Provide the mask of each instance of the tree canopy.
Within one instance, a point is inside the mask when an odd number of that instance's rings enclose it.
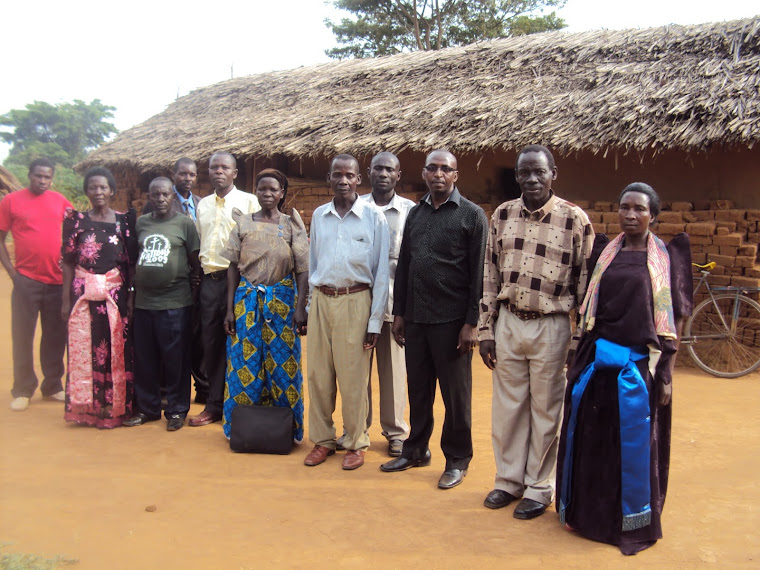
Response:
[[[26,109],[14,109],[0,117],[0,126],[12,128],[12,132],[0,132],[0,139],[12,146],[7,160],[17,163],[28,163],[38,156],[46,156],[58,164],[71,168],[91,150],[99,145],[117,130],[114,125],[106,120],[112,118],[115,107],[104,105],[98,98],[89,103],[77,99],[70,103],[52,104],[39,101],[26,105]]]
[[[0,127],[5,127],[0,133],[0,140],[12,146],[4,164],[22,182],[27,180],[28,165],[38,157],[48,157],[57,165],[53,187],[74,200],[82,195],[82,178],[73,170],[73,166],[118,130],[107,120],[113,118],[114,107],[105,105],[98,98],[89,103],[79,100],[68,103],[53,104],[37,101],[26,105],[25,109],[14,109],[0,116]]]
[[[334,7],[352,13],[353,18],[342,18],[339,23],[328,19],[324,22],[333,32],[340,46],[325,51],[328,56],[338,59],[353,57],[357,58],[378,56],[418,50],[433,50],[472,43],[482,40],[561,29],[567,25],[554,11],[543,15],[546,8],[561,8],[567,0],[333,0]]]

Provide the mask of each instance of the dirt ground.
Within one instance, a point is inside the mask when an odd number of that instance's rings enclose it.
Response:
[[[665,539],[635,557],[625,557],[614,547],[592,542],[563,530],[553,509],[532,522],[513,519],[513,506],[492,512],[481,505],[491,488],[494,469],[490,438],[491,376],[480,361],[474,364],[473,423],[474,459],[463,485],[444,492],[435,486],[445,463],[439,448],[440,420],[431,442],[433,466],[388,475],[377,468],[388,459],[379,426],[371,427],[372,446],[361,469],[350,472],[340,469],[341,453],[320,466],[307,469],[302,462],[311,445],[304,443],[286,457],[230,453],[220,425],[166,432],[164,422],[107,431],[65,424],[60,403],[42,402],[37,395],[26,413],[9,411],[12,370],[10,330],[10,281],[3,271],[0,282],[0,418],[0,543],[10,543],[3,551],[76,558],[81,569],[187,568],[203,570],[284,567],[381,568],[408,567],[447,568],[535,567],[550,566],[610,568],[728,566],[760,567],[760,497],[758,439],[760,432],[760,373],[736,380],[721,380],[681,367],[675,377],[671,480],[663,521]],[[436,418],[444,417],[439,398]]]

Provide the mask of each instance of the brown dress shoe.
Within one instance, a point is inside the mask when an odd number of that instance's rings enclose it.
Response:
[[[198,415],[189,419],[188,425],[192,427],[198,427],[203,426],[220,421],[221,419],[221,415],[212,414],[212,413],[205,410]]]
[[[356,469],[360,467],[364,464],[364,460],[365,450],[348,450],[346,454],[342,463],[342,468],[345,470],[352,470]]]
[[[304,460],[304,464],[308,466],[315,466],[320,464],[324,462],[328,456],[335,454],[335,450],[319,445],[315,445],[311,452],[308,454]]]

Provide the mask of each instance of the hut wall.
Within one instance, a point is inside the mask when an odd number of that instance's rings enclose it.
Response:
[[[559,174],[555,187],[559,195],[574,201],[586,210],[597,232],[613,237],[620,231],[615,209],[619,190],[632,181],[641,180],[651,184],[660,192],[664,208],[654,232],[666,240],[683,230],[691,235],[694,262],[716,261],[718,265],[711,278],[716,285],[760,286],[760,266],[757,262],[760,239],[760,150],[747,150],[738,152],[718,152],[706,157],[697,165],[686,156],[673,153],[644,166],[629,156],[616,158],[590,155],[557,158]],[[514,157],[503,153],[491,153],[478,156],[464,156],[459,161],[460,178],[458,185],[465,196],[479,204],[489,217],[495,207],[507,198],[506,192],[516,190],[510,179],[514,174]],[[314,209],[333,198],[326,176],[329,163],[325,160],[291,161],[280,167],[288,172],[290,185],[285,209],[297,208],[309,228]],[[141,174],[123,170],[115,172],[119,191],[113,203],[116,209],[123,210],[130,205],[141,212],[150,180],[161,172]],[[402,180],[397,190],[405,197],[418,201],[425,192],[422,176],[423,153],[405,153],[400,156],[402,167]],[[269,165],[267,161],[247,159],[235,185],[239,188],[251,192],[255,173]],[[202,196],[210,195],[207,164],[201,164],[196,191]],[[363,180],[358,190],[361,195],[370,192],[367,173],[369,156],[359,161]]]
[[[705,155],[689,155],[679,152],[668,152],[642,163],[636,155],[618,156],[611,152],[606,156],[583,153],[566,157],[557,156],[558,178],[554,186],[559,195],[570,200],[587,201],[615,201],[620,191],[631,182],[642,181],[651,184],[665,201],[730,200],[738,207],[748,209],[760,209],[760,148],[731,151],[717,150]],[[459,160],[460,176],[459,186],[466,194],[480,202],[498,203],[506,198],[503,186],[505,171],[513,175],[515,153],[486,153],[480,157],[464,158]],[[477,169],[477,159],[481,163]]]
[[[125,211],[131,207],[135,207],[139,216],[146,197],[141,188],[141,179],[144,177],[136,171],[131,169],[112,169],[117,185],[117,194],[112,198],[111,207],[118,211]]]
[[[664,201],[731,200],[740,208],[753,209],[760,208],[760,148],[735,151],[717,150],[705,155],[688,155],[674,152],[665,154],[643,164],[635,156],[617,157],[608,155],[607,157],[581,156],[574,160],[562,160],[558,188],[567,187],[570,199],[603,200],[616,200],[618,193],[628,184],[635,181],[645,181],[657,190]]]
[[[622,155],[609,152],[606,157],[601,154],[581,153],[565,157],[557,156],[558,178],[555,187],[558,194],[570,200],[594,202],[599,201],[615,201],[620,191],[628,184],[635,181],[644,181],[653,186],[665,201],[730,200],[739,208],[760,209],[760,148],[752,149],[728,150],[718,149],[708,154],[689,154],[674,151],[641,161],[636,154]],[[458,186],[465,196],[479,204],[490,204],[494,206],[511,197],[516,189],[513,181],[516,152],[490,151],[479,155],[463,155],[458,158],[459,176]],[[408,193],[425,193],[422,177],[425,155],[417,152],[404,152],[399,154],[404,188]],[[329,166],[328,160],[294,159],[289,162],[291,179],[301,176],[314,182],[325,179]],[[367,172],[371,156],[359,158],[363,182],[359,193],[369,192]]]
[[[615,202],[621,189],[633,181],[643,181],[652,185],[660,194],[663,201],[730,200],[739,209],[760,209],[760,148],[730,151],[719,149],[705,155],[689,155],[679,152],[667,152],[642,164],[637,155],[626,155],[582,153],[565,157],[557,156],[558,176],[555,188],[559,195],[573,201],[592,204],[599,201]],[[274,159],[249,158],[239,161],[240,173],[236,182],[237,187],[252,192],[255,173],[268,166],[276,166],[285,171],[290,181],[288,207],[296,206],[308,222],[314,208],[332,199],[326,179],[330,160],[323,158],[293,158],[286,161],[279,157]],[[460,156],[458,186],[464,195],[482,206],[487,213],[518,191],[513,181],[515,152],[490,151],[482,154]],[[130,169],[115,172],[119,189],[114,205],[119,210],[133,205],[140,212],[147,198],[147,187],[152,178],[169,172],[154,172],[138,174]],[[402,172],[400,193],[413,199],[419,198],[426,191],[421,175],[425,157],[424,153],[406,151],[399,154]],[[199,162],[197,187],[193,190],[202,196],[210,194],[207,162]],[[359,157],[363,180],[359,188],[360,195],[370,191],[367,173],[371,156]]]

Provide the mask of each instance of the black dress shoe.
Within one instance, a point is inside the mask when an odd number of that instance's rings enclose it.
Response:
[[[388,444],[388,455],[391,457],[399,457],[402,455],[403,445],[403,440],[395,439],[391,439]]]
[[[424,456],[418,459],[408,459],[404,457],[399,457],[381,465],[380,469],[385,472],[394,472],[403,471],[415,467],[429,466],[431,462],[431,454],[429,450],[427,450]]]
[[[184,424],[185,417],[179,414],[172,414],[167,419],[167,425],[166,427],[167,431],[176,431],[182,428]]]
[[[495,489],[489,493],[484,501],[484,506],[491,509],[499,509],[507,506],[518,498],[503,490]]]
[[[523,498],[516,508],[513,514],[514,518],[525,520],[536,518],[544,513],[547,507],[548,506],[531,499]]]
[[[467,470],[453,468],[445,470],[439,479],[438,483],[438,487],[442,489],[450,489],[460,484],[467,473]]]
[[[161,416],[149,416],[141,412],[140,412],[128,419],[123,421],[121,425],[128,427],[134,427],[139,426],[152,421],[157,421]]]

